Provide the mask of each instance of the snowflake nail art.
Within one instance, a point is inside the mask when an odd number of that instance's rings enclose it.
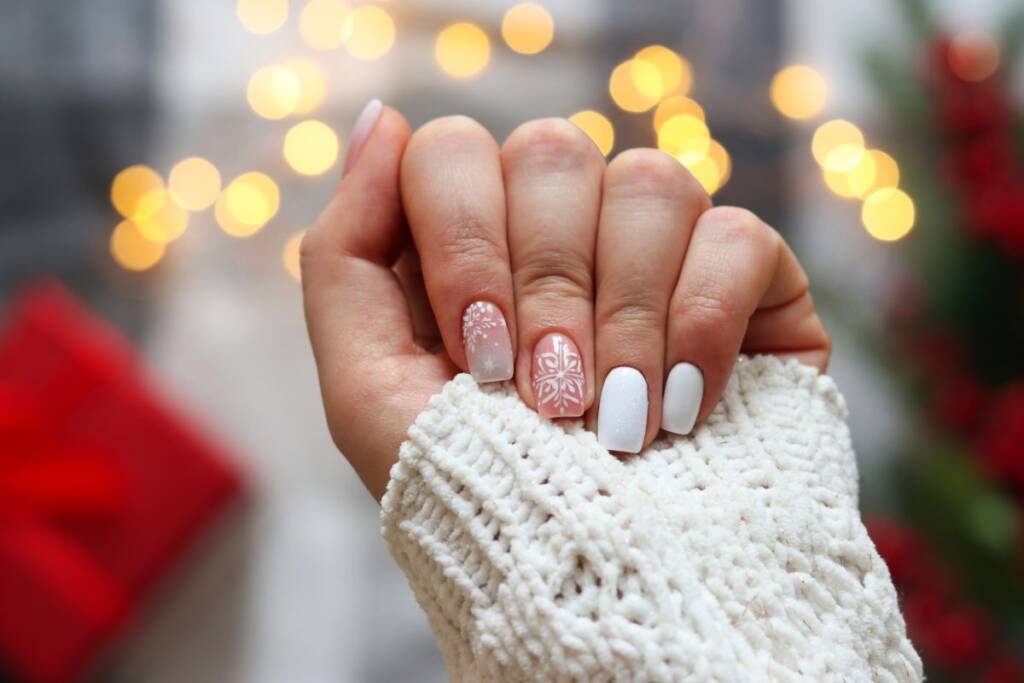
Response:
[[[535,348],[533,357],[532,382],[539,413],[546,417],[577,417],[583,414],[585,395],[585,377],[580,354],[575,344],[566,336],[559,333],[551,333],[542,338]]]
[[[490,302],[480,301],[470,304],[464,311],[462,322],[463,341],[471,374],[480,382],[500,381],[510,379],[513,374],[513,363],[511,341],[504,316],[499,308]]]

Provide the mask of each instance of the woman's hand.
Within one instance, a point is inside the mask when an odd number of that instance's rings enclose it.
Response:
[[[653,440],[661,428],[684,435],[709,414],[722,394],[739,352],[787,355],[824,371],[829,357],[829,339],[814,309],[803,270],[778,234],[747,211],[728,207],[710,208],[709,196],[675,159],[655,149],[630,149],[607,163],[591,141],[573,125],[562,119],[535,120],[518,127],[500,148],[485,129],[467,117],[438,118],[411,135],[403,116],[386,107],[367,124],[368,137],[354,134],[347,172],[331,202],[302,243],[302,268],[306,312],[331,434],[371,492],[380,498],[408,426],[455,371],[471,371],[480,382],[514,378],[521,399],[547,418],[582,416],[608,450],[634,453]]]

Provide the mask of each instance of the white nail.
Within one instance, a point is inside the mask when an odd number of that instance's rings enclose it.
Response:
[[[610,451],[636,453],[641,450],[646,429],[648,406],[647,384],[642,374],[636,369],[624,366],[615,368],[608,373],[602,388],[598,417],[598,442]]]
[[[662,429],[681,435],[687,435],[692,431],[700,409],[703,393],[703,377],[701,372],[695,365],[683,362],[675,365],[669,373],[665,385],[663,404]]]

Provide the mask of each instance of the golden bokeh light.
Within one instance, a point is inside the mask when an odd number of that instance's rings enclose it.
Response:
[[[993,75],[999,66],[1001,57],[999,44],[992,36],[984,32],[976,30],[968,30],[955,35],[950,43],[947,56],[947,60],[951,70],[963,80],[974,82],[984,81]]]
[[[710,133],[705,122],[694,116],[687,114],[675,115],[665,122],[658,130],[658,148],[676,157],[685,165],[689,166],[708,154],[710,147]]]
[[[824,179],[828,187],[838,196],[847,198],[864,197],[872,188],[875,182],[877,171],[875,157],[862,149],[852,145],[844,145],[831,152],[823,170]],[[832,161],[836,156],[845,157],[844,161],[838,162]]]
[[[856,153],[850,147],[864,149],[864,137],[860,130],[853,124],[845,120],[835,119],[822,124],[815,132],[812,141],[812,154],[821,167],[839,171],[848,170],[858,159]],[[847,147],[843,154],[831,156],[832,152],[841,147]],[[825,165],[831,163],[830,167]]]
[[[814,69],[806,65],[796,64],[785,67],[774,76],[770,86],[770,97],[777,110],[786,117],[798,120],[809,119],[821,113],[827,104],[828,90],[826,80]]]
[[[860,196],[865,196],[875,190],[887,187],[896,187],[899,185],[900,175],[899,167],[895,159],[884,151],[876,149],[872,149],[867,152],[873,158],[875,169],[875,178],[871,185]]]
[[[592,110],[584,110],[569,116],[569,121],[581,129],[596,145],[606,157],[614,146],[615,137],[613,126],[609,119],[599,112]]]
[[[352,56],[364,60],[372,60],[384,57],[392,48],[395,41],[395,27],[393,19],[387,11],[375,5],[363,5],[354,9],[345,17],[342,34],[345,47]]]
[[[829,151],[822,166],[823,170],[833,172],[844,173],[850,173],[856,167],[864,161],[865,157],[869,156],[863,146],[851,143],[840,145]]]
[[[298,114],[307,114],[318,108],[322,103],[326,95],[327,81],[324,71],[318,64],[310,60],[302,58],[294,58],[283,64],[295,77],[299,85],[300,94],[294,112]]]
[[[136,225],[130,220],[125,220],[116,226],[111,235],[109,248],[112,256],[116,263],[127,270],[136,271],[143,271],[153,267],[161,260],[164,255],[166,248],[164,244],[153,242],[145,238],[138,230]]]
[[[339,139],[333,130],[323,122],[316,120],[308,120],[297,124],[288,131],[284,140],[283,151],[286,162],[297,172],[304,175],[320,175],[333,166],[337,160],[339,151]]]
[[[133,220],[138,231],[144,238],[155,243],[166,244],[179,238],[186,230],[188,226],[189,218],[187,210],[169,191],[161,189],[148,193],[139,204],[147,206]]]
[[[144,203],[143,198],[155,191],[163,189],[163,182],[159,174],[153,169],[143,165],[136,165],[127,168],[118,173],[112,182],[110,195],[113,206],[124,218],[131,218],[137,216],[141,211],[151,210],[152,198]]]
[[[304,231],[300,231],[295,233],[286,241],[282,251],[282,260],[285,270],[296,280],[301,280],[300,253],[301,242],[304,235]]]
[[[289,9],[289,0],[236,0],[236,15],[245,29],[253,33],[264,35],[274,32],[284,24],[288,17]]]
[[[339,48],[344,42],[345,23],[349,13],[349,8],[343,0],[310,0],[303,9],[300,15],[299,23],[300,33],[305,43],[310,47],[317,50],[328,51]]]
[[[725,147],[716,140],[711,139],[709,146],[708,155],[714,162],[717,168],[719,174],[718,189],[727,184],[731,177],[732,165],[731,157]]]
[[[470,78],[480,73],[487,65],[490,59],[490,42],[488,36],[480,27],[468,22],[460,22],[449,26],[439,33],[435,45],[435,58],[438,64],[445,73],[456,78]]]
[[[551,15],[546,8],[535,2],[526,2],[515,5],[504,14],[501,26],[502,36],[509,48],[518,53],[530,55],[536,54],[542,51],[552,42],[554,34],[554,23]]]
[[[276,214],[279,207],[280,195],[276,183],[266,175],[256,172],[251,172],[242,175],[233,180],[218,198],[215,207],[215,217],[218,224],[225,233],[236,237],[245,237],[256,233]]]
[[[646,62],[655,67],[661,77],[659,86],[661,95],[672,94],[685,96],[692,86],[692,69],[688,61],[672,50],[662,45],[651,45],[638,51],[634,57],[634,61]]]
[[[625,111],[635,113],[647,111],[657,104],[663,93],[661,82],[661,74],[654,65],[646,61],[630,59],[620,64],[613,70],[609,80],[609,92],[615,104]]]
[[[301,95],[300,82],[294,73],[283,65],[270,65],[257,70],[250,78],[247,89],[247,99],[254,112],[261,117],[274,120],[283,118],[295,112],[299,104]]]
[[[191,157],[178,162],[170,171],[168,181],[168,189],[175,200],[182,206],[191,211],[200,211],[209,207],[215,202],[221,188],[221,180],[219,172],[215,166],[207,160],[200,157]]]
[[[896,241],[907,235],[913,227],[915,219],[915,207],[911,198],[904,192],[895,188],[889,187],[875,191],[866,198],[862,207],[862,221],[868,233],[873,237],[882,241]]]
[[[696,101],[685,96],[673,96],[665,99],[660,103],[655,111],[654,118],[654,128],[656,132],[663,126],[666,121],[675,116],[680,115],[690,115],[705,121],[705,114],[703,109]]]
[[[723,176],[722,171],[714,159],[710,154],[706,154],[699,157],[692,157],[685,160],[680,158],[680,161],[690,172],[694,177],[702,186],[709,195],[713,195],[723,184]]]

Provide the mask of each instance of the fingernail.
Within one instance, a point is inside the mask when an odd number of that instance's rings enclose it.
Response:
[[[506,321],[500,309],[490,302],[478,301],[468,306],[463,315],[463,341],[470,372],[477,381],[481,383],[508,380],[513,376],[513,359],[511,341]]]
[[[343,174],[347,173],[355,164],[383,109],[383,105],[380,99],[372,99],[363,109],[357,118],[351,133],[349,147],[344,165]]]
[[[635,453],[641,450],[646,429],[648,407],[647,384],[642,374],[634,368],[622,366],[615,368],[608,373],[602,389],[598,417],[598,442],[608,450]]]
[[[703,377],[701,371],[695,366],[689,363],[681,362],[674,366],[666,379],[663,402],[662,429],[681,435],[687,435],[692,431],[700,409],[703,393]]]
[[[550,418],[567,417],[580,417],[584,412],[585,378],[581,357],[578,348],[570,338],[560,333],[548,333],[534,347],[532,363],[532,384],[538,412],[541,416]]]

